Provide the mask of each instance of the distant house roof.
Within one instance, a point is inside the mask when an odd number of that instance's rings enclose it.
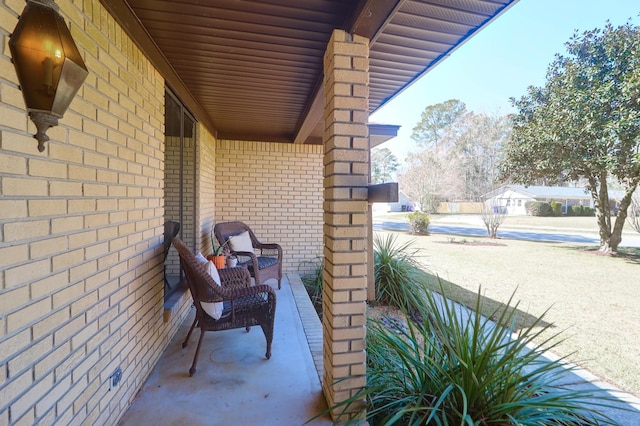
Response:
[[[548,186],[535,186],[513,185],[505,185],[496,190],[489,193],[485,197],[490,198],[496,196],[504,192],[508,189],[536,199],[540,198],[561,199],[591,199],[591,194],[583,187],[570,187]],[[624,191],[614,190],[609,190],[609,199],[619,199],[624,195]]]

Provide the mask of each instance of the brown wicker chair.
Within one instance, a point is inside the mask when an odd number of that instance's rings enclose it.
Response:
[[[227,268],[219,270],[222,285],[218,286],[189,249],[180,239],[176,238],[172,241],[179,254],[196,310],[196,316],[182,347],[186,347],[190,337],[196,325],[200,327],[200,336],[194,357],[192,366],[189,371],[190,377],[195,374],[198,357],[205,332],[242,328],[248,329],[254,325],[260,325],[266,339],[266,359],[270,358],[273,335],[276,304],[276,295],[272,287],[268,285],[251,286],[251,279],[248,271],[245,267]],[[215,320],[204,311],[200,302],[224,302],[223,315],[219,320]]]
[[[231,237],[247,231],[251,239],[252,245],[254,249],[254,253],[246,252],[231,252],[239,259],[239,265],[246,265],[250,273],[255,279],[256,284],[261,284],[270,279],[278,279],[278,289],[281,289],[282,271],[282,258],[283,254],[281,246],[274,243],[268,244],[260,242],[250,228],[241,221],[217,223],[214,227],[214,234],[219,244],[222,244]]]

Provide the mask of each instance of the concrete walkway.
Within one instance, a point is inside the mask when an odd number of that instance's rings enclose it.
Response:
[[[320,321],[297,274],[283,279],[281,290],[277,290],[277,307],[271,359],[265,360],[265,339],[260,327],[253,327],[248,334],[242,329],[206,333],[201,350],[196,373],[192,378],[188,375],[199,336],[199,329],[194,332],[186,349],[180,347],[194,318],[194,307],[120,422],[122,426],[161,425],[263,425],[302,425],[309,419],[326,408],[316,365],[322,366],[322,333]],[[331,419],[327,416],[309,423],[313,425],[332,425]]]

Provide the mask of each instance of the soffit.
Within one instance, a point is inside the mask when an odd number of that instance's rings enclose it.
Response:
[[[186,104],[221,139],[322,143],[321,94],[324,51],[333,29],[338,28],[370,37],[370,113],[379,108],[442,60],[463,42],[517,0],[431,0],[427,1],[377,0],[139,0],[100,0],[151,58]]]

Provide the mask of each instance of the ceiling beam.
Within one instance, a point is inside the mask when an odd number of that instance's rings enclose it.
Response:
[[[295,135],[294,142],[296,144],[303,144],[308,138],[317,124],[322,119],[324,108],[324,88],[323,79],[322,77],[318,85],[317,84],[315,89],[311,98],[311,102],[307,104],[305,111],[303,115],[304,118],[298,128]]]
[[[359,35],[365,37],[370,40],[370,47],[382,32],[396,12],[406,0],[397,0],[393,1],[385,0],[362,0],[357,7],[353,16],[350,21],[345,24],[345,30],[350,33]],[[323,116],[324,85],[323,84],[324,77],[321,75],[316,85],[316,89],[306,106],[305,111],[295,133],[294,144],[303,144],[307,139]]]
[[[357,34],[370,40],[370,46],[372,46],[388,24],[395,14],[406,0],[397,0],[393,1],[385,0],[362,0],[355,12],[352,20],[347,27],[347,31],[353,34]]]

